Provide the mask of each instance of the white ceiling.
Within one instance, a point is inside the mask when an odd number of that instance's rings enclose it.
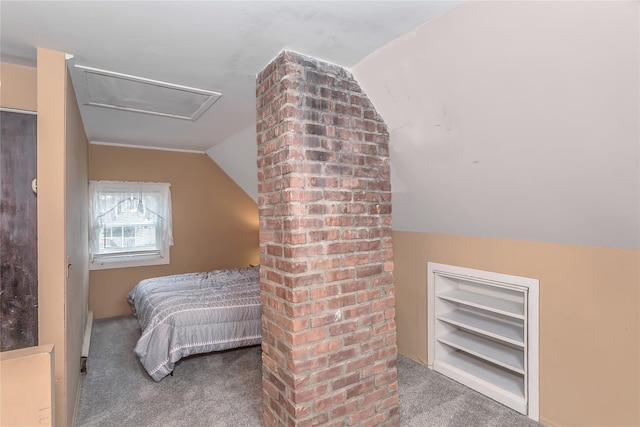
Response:
[[[640,248],[640,2],[479,2],[471,1],[376,51],[351,69],[389,128],[394,231],[414,231],[634,249]],[[504,252],[505,257],[516,255]]]
[[[52,49],[72,54],[76,64],[174,84],[221,92],[223,96],[195,122],[84,105],[80,106],[86,132],[90,141],[187,150],[206,151],[255,124],[255,75],[285,47],[350,68],[378,48],[461,3],[459,2],[433,1],[293,1],[286,2],[264,1],[173,1],[169,2],[153,1],[121,2],[101,1],[74,2],[66,1],[31,2],[3,0],[0,5],[1,31],[0,53],[3,61],[35,65],[36,47]],[[83,83],[78,73],[71,73],[75,87]]]

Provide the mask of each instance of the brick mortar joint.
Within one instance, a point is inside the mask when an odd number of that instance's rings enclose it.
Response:
[[[338,225],[323,227],[323,230],[335,231],[338,238],[327,242],[306,239],[304,244],[296,244],[293,236],[287,243],[271,241],[274,246],[279,246],[281,252],[269,253],[265,245],[260,245],[261,260],[268,261],[269,266],[264,268],[283,276],[280,280],[277,276],[271,276],[276,281],[267,280],[266,277],[261,277],[268,284],[269,293],[267,296],[279,302],[268,308],[269,315],[273,309],[273,316],[267,325],[280,328],[276,330],[294,329],[287,334],[311,331],[313,329],[322,330],[317,340],[315,336],[295,338],[288,342],[294,343],[291,350],[284,349],[282,343],[273,342],[274,360],[284,357],[303,362],[303,365],[279,366],[279,363],[271,363],[276,372],[268,370],[285,382],[295,378],[291,385],[287,384],[284,391],[278,392],[280,401],[278,410],[269,408],[269,402],[265,402],[265,425],[269,419],[269,425],[277,422],[297,424],[299,421],[312,419],[322,414],[325,417],[322,422],[341,421],[362,426],[366,422],[388,423],[390,420],[398,418],[397,403],[388,405],[388,396],[397,395],[397,386],[390,384],[385,372],[367,376],[367,381],[373,381],[373,391],[388,390],[381,398],[372,397],[370,402],[365,405],[363,398],[354,393],[344,400],[349,405],[355,404],[360,412],[363,407],[371,408],[371,414],[363,414],[354,420],[350,418],[352,414],[341,412],[345,409],[332,412],[332,407],[340,407],[332,404],[325,410],[317,410],[311,402],[309,409],[302,402],[294,404],[287,394],[291,391],[304,391],[323,383],[332,394],[331,380],[306,385],[302,376],[318,371],[323,365],[298,373],[298,369],[304,366],[304,362],[313,357],[309,350],[298,356],[292,353],[298,349],[306,350],[311,343],[320,343],[334,340],[340,344],[338,351],[350,351],[349,355],[340,362],[342,366],[363,355],[376,359],[372,368],[382,363],[395,371],[395,355],[397,354],[394,306],[390,308],[384,301],[388,293],[395,298],[395,288],[393,284],[393,273],[385,263],[394,261],[392,256],[384,256],[392,250],[390,236],[343,238],[342,232],[352,227],[346,227],[346,223],[360,224],[363,230],[391,229],[389,212],[381,215],[380,211],[371,211],[370,206],[390,203],[390,189],[374,200],[364,200],[367,191],[380,193],[380,187],[362,189],[361,200],[339,200],[342,197],[329,195],[329,200],[324,199],[324,191],[336,192],[349,191],[353,193],[355,189],[340,187],[339,183],[337,188],[309,185],[308,177],[331,177],[339,180],[343,174],[342,170],[328,173],[322,165],[328,163],[319,161],[319,156],[308,156],[305,153],[311,151],[336,151],[325,146],[315,147],[311,145],[300,148],[305,166],[305,172],[295,176],[305,179],[301,186],[284,186],[290,171],[284,167],[290,161],[280,161],[282,154],[274,155],[261,164],[260,172],[267,185],[261,188],[271,191],[260,191],[261,236],[277,236],[277,233],[310,235],[315,227],[285,227],[284,222],[262,223],[264,217],[274,221],[285,221],[289,219],[299,219],[304,210],[299,208],[314,202],[339,206],[346,203],[362,203],[366,212],[364,216],[379,219],[356,222],[354,220],[363,214],[332,213],[335,217],[353,218],[345,223],[345,227]],[[311,124],[325,128],[323,138],[352,142],[353,144],[374,143],[374,144],[388,144],[388,129],[366,95],[348,70],[294,53],[283,52],[269,65],[269,74],[259,74],[269,80],[261,82],[264,86],[261,88],[269,97],[260,98],[269,110],[264,112],[272,114],[261,117],[260,125],[266,128],[261,130],[261,144],[269,144],[266,156],[270,156],[288,146],[293,146],[301,141],[286,140],[286,138],[317,136],[315,132],[307,132],[307,126]],[[328,244],[354,244],[379,240],[381,243],[376,255],[381,258],[350,267],[353,277],[315,285],[302,285],[302,282],[289,282],[288,286],[285,278],[318,274],[323,275],[332,271],[340,271],[344,268],[341,261],[338,268],[310,268],[309,262],[327,257],[344,257],[345,254],[333,253],[324,255]],[[307,304],[311,299],[311,291],[336,286],[339,290],[343,284],[359,280],[367,283],[362,292],[381,292],[382,297],[364,294],[360,301],[360,289],[347,287],[354,290],[336,295],[324,293],[315,295],[326,295],[320,298],[313,298],[313,301],[321,301],[320,312],[287,311],[277,304],[286,304],[289,306]],[[351,175],[343,178],[374,179],[371,182],[387,182],[390,181],[387,165],[372,165],[367,159],[363,165],[351,164]],[[362,320],[362,324],[359,324],[361,317],[355,311],[353,319],[350,318],[344,322],[318,323],[311,327],[312,318],[316,316],[331,315],[337,310],[364,308],[374,311],[369,320]],[[349,333],[337,333],[339,330],[332,330],[333,327],[355,322],[354,334],[365,332],[376,336],[367,347],[361,347],[358,341],[346,339]],[[333,120],[325,116],[322,111],[310,116],[314,105],[308,99],[325,100],[325,103],[318,103],[318,107],[333,102],[334,107],[339,104],[339,113],[327,111],[326,114],[347,113],[346,121]],[[299,87],[294,95],[282,95],[277,92],[287,88],[287,85],[298,85],[301,75],[315,81],[306,87]],[[323,200],[295,200],[306,196],[290,194],[291,192],[311,193],[323,192]],[[307,301],[296,301],[295,296],[288,303],[282,291],[307,293]],[[342,307],[324,305],[325,302],[348,296],[350,305]],[[371,159],[383,160],[388,159],[388,153],[354,153]],[[358,277],[358,268],[382,268],[383,273],[368,275],[371,271],[363,270],[363,278]],[[298,261],[307,264],[304,272],[298,272],[298,267],[282,263]],[[305,248],[323,247],[323,255],[315,254],[313,250],[307,253],[304,252]],[[373,253],[370,250],[354,250],[349,253],[355,256]],[[275,135],[282,130],[283,123],[296,131]],[[302,259],[292,254],[299,248],[305,254]],[[290,323],[291,320],[299,319],[310,323],[303,325]],[[269,104],[270,96],[275,94],[279,104]],[[346,132],[335,135],[332,132],[343,132],[343,129],[355,133],[347,138]],[[281,315],[286,318],[283,325],[276,324]],[[340,167],[342,164],[338,159],[330,164]],[[374,178],[370,170],[377,169],[379,172]],[[349,384],[339,389],[346,394]],[[326,97],[338,92],[337,99]],[[334,360],[341,360],[346,355],[340,354]],[[291,72],[293,80],[284,76]],[[311,92],[327,96],[311,96]],[[287,196],[279,200],[273,195]],[[285,208],[278,209],[284,200]],[[319,218],[326,218],[326,214],[318,215]],[[277,375],[282,370],[284,378]],[[288,170],[287,175],[277,176]],[[319,86],[316,82],[328,82]],[[284,353],[291,352],[290,356],[285,356]],[[352,95],[357,95],[352,102]],[[296,122],[292,127],[291,120]],[[310,94],[303,91],[310,90]],[[273,129],[280,125],[280,129]],[[294,286],[298,283],[303,286]],[[307,196],[310,199],[315,196]]]

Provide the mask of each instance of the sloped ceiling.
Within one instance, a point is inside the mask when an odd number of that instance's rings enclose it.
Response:
[[[0,51],[4,61],[35,64],[36,46],[71,53],[76,64],[174,84],[221,92],[223,96],[195,122],[84,105],[80,106],[85,129],[90,141],[199,151],[203,152],[255,124],[255,75],[285,47],[349,67],[379,47],[460,3],[443,1],[198,1],[136,1],[132,2],[92,1],[79,2],[65,1],[28,2],[3,0],[1,4],[1,26]],[[78,73],[71,72],[76,92],[84,81]]]
[[[255,133],[255,74],[285,47],[349,67],[390,127],[394,229],[640,249],[640,60],[638,2],[468,2],[457,8],[461,2],[17,2],[1,1],[1,52],[3,61],[34,64],[36,46],[73,53],[78,64],[221,92],[223,97],[196,122],[141,115],[129,119],[116,110],[91,111],[82,106],[84,124],[91,140],[153,147],[206,151],[250,196],[257,200]]]
[[[640,12],[639,2],[469,2],[380,49],[352,68],[355,76],[390,128],[394,229],[634,249],[640,249]]]

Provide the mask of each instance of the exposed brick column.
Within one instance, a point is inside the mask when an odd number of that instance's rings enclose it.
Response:
[[[351,426],[398,426],[399,422],[396,361],[395,291],[393,281],[390,172],[387,128],[367,97],[349,72],[344,68],[285,50],[257,76],[258,183],[259,191],[263,357],[263,419],[266,426],[346,425]]]

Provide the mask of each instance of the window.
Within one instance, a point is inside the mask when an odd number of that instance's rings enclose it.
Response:
[[[152,183],[101,181],[89,181],[90,213],[90,235],[91,269],[103,269],[165,264],[169,264],[169,247],[173,245],[172,230],[170,184],[164,183]]]

